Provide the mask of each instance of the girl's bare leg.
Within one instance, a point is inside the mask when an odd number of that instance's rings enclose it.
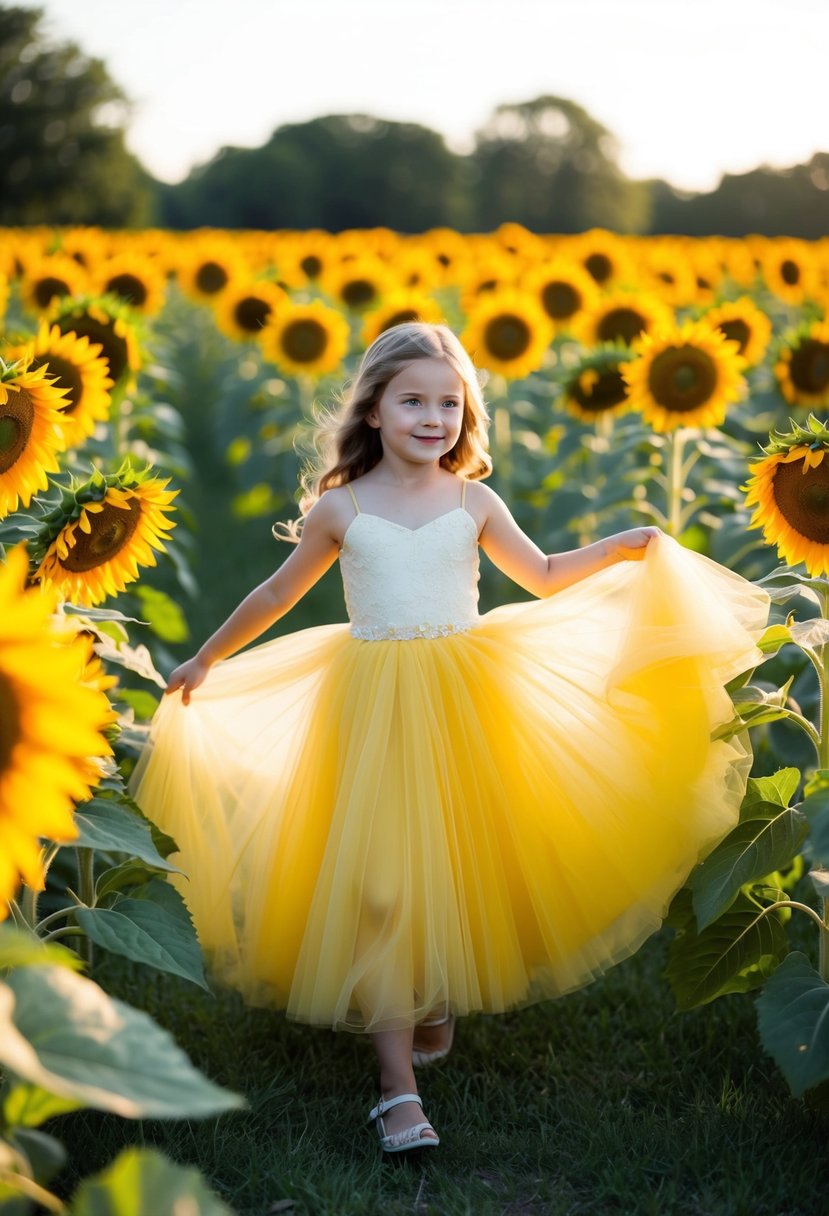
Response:
[[[387,1099],[403,1093],[419,1093],[412,1065],[413,1027],[398,1030],[375,1032],[371,1036],[380,1067],[380,1083],[382,1096]],[[386,1133],[392,1134],[423,1121],[428,1118],[418,1104],[406,1102],[399,1105],[383,1116]],[[431,1137],[432,1133],[424,1130],[423,1137]]]

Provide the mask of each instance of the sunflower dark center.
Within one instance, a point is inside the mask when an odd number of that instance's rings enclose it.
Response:
[[[321,357],[326,348],[328,340],[325,328],[317,321],[311,318],[305,318],[290,322],[286,326],[283,332],[281,341],[283,349],[289,358],[298,363],[311,363]]]
[[[475,289],[475,294],[482,294],[493,291],[498,285],[498,280],[494,278],[481,281]]]
[[[597,283],[601,284],[607,281],[611,277],[613,269],[612,263],[609,257],[605,254],[598,252],[594,252],[585,259],[584,265],[588,272]]]
[[[302,258],[300,264],[301,268],[307,277],[312,279],[318,277],[322,271],[323,265],[321,260],[317,255],[310,254]]]
[[[106,283],[105,291],[115,294],[128,303],[139,308],[145,304],[148,297],[148,290],[146,285],[137,275],[123,273],[112,276]]]
[[[736,341],[739,345],[739,354],[743,354],[748,345],[751,335],[751,329],[748,323],[740,317],[718,323],[717,327],[724,335],[726,339]]]
[[[86,515],[91,525],[91,531],[87,534],[76,528],[74,533],[75,543],[65,558],[58,559],[63,568],[74,573],[83,573],[100,566],[112,559],[127,545],[137,528],[143,514],[139,498],[131,498],[127,508],[105,503],[101,512]]]
[[[385,322],[382,328],[383,332],[397,325],[419,320],[418,312],[413,309],[405,309],[392,314]]]
[[[9,765],[13,749],[20,736],[20,716],[18,702],[12,685],[4,675],[0,672],[0,776]]]
[[[829,544],[829,463],[825,460],[819,465],[804,472],[802,459],[779,464],[775,472],[772,484],[773,495],[778,509],[788,524],[806,539],[821,544]]]
[[[647,329],[646,319],[636,310],[630,307],[616,307],[607,311],[600,321],[597,328],[597,336],[600,341],[608,341],[612,342],[619,339],[629,344]]]
[[[443,267],[448,268],[451,264],[452,260],[450,256],[444,253],[439,253],[436,255],[436,259]]]
[[[362,278],[356,278],[346,282],[343,287],[341,295],[346,305],[352,308],[364,307],[374,299],[377,293],[376,285],[370,280]]]
[[[793,259],[784,259],[780,266],[780,273],[784,283],[789,286],[795,286],[799,283],[801,274],[799,265]]]
[[[233,312],[234,319],[239,328],[248,333],[257,334],[262,330],[272,311],[272,307],[270,303],[260,297],[251,294],[236,302]]]
[[[47,375],[55,378],[55,387],[59,389],[68,389],[68,395],[64,397],[58,407],[65,414],[72,414],[82,400],[83,392],[83,382],[80,369],[68,360],[50,353],[46,355],[35,357],[30,366],[34,371],[45,365],[48,369]]]
[[[48,308],[53,299],[71,295],[70,286],[61,278],[47,275],[41,278],[34,283],[33,295],[38,307],[42,309]]]
[[[9,387],[7,401],[0,406],[0,474],[5,474],[17,461],[26,449],[35,422],[35,408],[30,394],[23,388],[13,389]]]
[[[792,383],[797,390],[810,394],[823,394],[829,387],[829,344],[815,339],[805,339],[793,353],[790,364],[790,374]]]
[[[627,386],[620,372],[614,368],[600,373],[589,389],[584,389],[578,381],[570,391],[573,398],[582,409],[598,413],[619,405],[627,397]]]
[[[549,316],[555,320],[562,320],[570,317],[580,309],[582,301],[580,293],[573,285],[565,281],[554,280],[547,283],[544,287],[541,294],[543,306]]]
[[[520,358],[529,348],[532,337],[530,326],[522,317],[512,314],[504,313],[492,318],[486,325],[484,331],[484,341],[487,350],[498,359],[508,361]]]
[[[58,324],[63,334],[73,332],[80,337],[86,337],[93,343],[101,344],[102,350],[99,357],[107,360],[109,375],[113,381],[118,382],[128,367],[128,345],[126,339],[116,333],[114,319],[103,323],[87,313],[76,315],[69,315],[59,319]]]
[[[667,410],[680,413],[696,409],[705,404],[715,392],[718,380],[716,366],[710,356],[698,347],[687,343],[681,346],[671,346],[655,357],[649,371],[648,384],[651,394],[658,405]]]
[[[225,268],[217,262],[211,261],[206,261],[199,266],[195,276],[195,282],[199,291],[206,295],[215,294],[222,290],[228,281],[229,277]]]

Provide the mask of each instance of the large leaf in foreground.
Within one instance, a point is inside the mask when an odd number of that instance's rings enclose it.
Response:
[[[128,853],[131,857],[140,859],[156,869],[178,872],[177,868],[160,854],[153,841],[151,826],[149,822],[137,816],[113,799],[95,798],[79,806],[75,814],[75,820],[80,830],[79,838],[72,842],[74,846]]]
[[[209,1190],[201,1174],[195,1169],[176,1165],[154,1149],[132,1149],[124,1150],[107,1169],[95,1177],[84,1181],[78,1189],[69,1210],[71,1216],[233,1216],[232,1211]]]
[[[748,991],[762,981],[762,971],[772,966],[786,954],[788,947],[785,931],[774,912],[764,915],[755,902],[741,893],[726,913],[699,933],[692,922],[674,938],[669,949],[667,975],[679,1008],[685,1010],[699,1006],[727,993]]]
[[[807,957],[800,952],[793,952],[780,965],[766,984],[756,1003],[760,1039],[783,1073],[795,1097],[829,1079],[829,985],[811,965]]]
[[[180,902],[180,909],[172,911],[149,900],[123,898],[112,908],[77,908],[74,913],[79,925],[94,943],[112,952],[163,971],[183,977],[206,989],[202,953],[189,916],[180,896],[174,891]]]
[[[168,1118],[205,1117],[244,1105],[242,1098],[213,1084],[195,1069],[167,1031],[156,1025],[148,1015],[113,999],[91,981],[61,968],[31,967],[12,973],[0,988],[0,1062],[17,1077],[63,1097],[130,1118]]]
[[[694,909],[699,929],[703,930],[720,916],[732,903],[743,885],[757,880],[774,871],[787,867],[797,853],[807,833],[808,824],[804,815],[792,808],[777,808],[777,814],[743,820],[694,871],[689,881],[693,893]]]

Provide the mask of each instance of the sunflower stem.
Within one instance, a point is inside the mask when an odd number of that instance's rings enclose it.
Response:
[[[818,970],[822,979],[829,984],[829,899],[825,898],[821,900],[823,916],[819,938],[819,955]]]
[[[824,769],[829,768],[829,716],[826,712],[827,686],[829,685],[829,655],[827,645],[820,646],[820,665],[817,669],[819,689],[818,728],[820,736],[819,759],[819,768]],[[823,619],[829,619],[829,592],[821,588],[818,592],[820,608]]]
[[[681,529],[681,511],[683,484],[682,467],[685,433],[684,428],[678,427],[667,434],[668,458],[668,467],[667,502],[666,513],[668,534],[675,538],[679,536]]]
[[[90,908],[95,906],[94,853],[91,848],[76,848],[79,879],[79,894],[84,906]],[[79,953],[91,970],[93,960],[93,947],[90,939],[84,936],[79,944]],[[56,934],[61,934],[63,930],[57,930]]]

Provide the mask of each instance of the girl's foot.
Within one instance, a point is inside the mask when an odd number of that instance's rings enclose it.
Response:
[[[416,1102],[411,1101],[398,1104],[382,1115],[385,1135],[393,1136],[423,1122],[425,1118],[422,1107]],[[431,1126],[419,1132],[420,1138],[438,1141],[438,1135]],[[383,1091],[382,1098],[386,1101],[398,1095],[397,1093]],[[409,1090],[402,1092],[414,1092]]]

